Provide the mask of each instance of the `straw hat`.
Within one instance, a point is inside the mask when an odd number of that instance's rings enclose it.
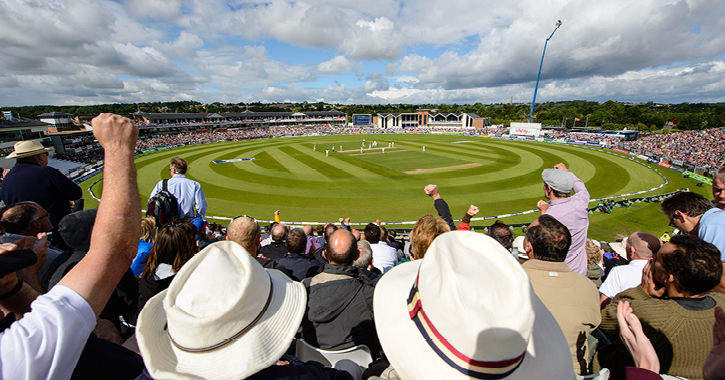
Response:
[[[435,239],[423,259],[397,266],[384,276],[376,286],[374,297],[374,307],[376,328],[386,355],[402,379],[433,379],[504,378],[508,380],[519,379],[573,379],[574,375],[571,357],[565,337],[553,316],[534,293],[526,274],[509,252],[488,236],[468,231],[456,231],[443,234]]]
[[[53,151],[55,148],[47,148],[42,145],[39,141],[35,140],[29,140],[25,141],[20,141],[14,144],[14,151],[6,157],[6,159],[19,158],[27,157],[40,154],[47,152]]]
[[[628,258],[626,250],[626,246],[627,238],[625,238],[620,242],[613,242],[609,243],[609,246],[621,257],[625,259],[629,259]]]
[[[168,289],[151,298],[140,313],[136,333],[140,350],[146,367],[152,377],[160,379],[244,379],[276,363],[289,347],[300,324],[306,305],[306,292],[303,284],[294,282],[277,270],[266,270],[242,247],[230,240],[211,244],[186,263],[172,281]]]

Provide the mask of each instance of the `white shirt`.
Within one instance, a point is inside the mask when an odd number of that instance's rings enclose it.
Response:
[[[24,314],[23,318],[15,322],[0,334],[0,377],[4,379],[70,379],[88,338],[96,324],[96,317],[88,302],[71,289],[61,285],[56,285],[47,294],[39,296],[31,305],[32,311]]]
[[[395,249],[384,243],[379,243],[375,244],[370,244],[373,252],[373,266],[378,269],[383,273],[387,272],[389,270],[398,262],[397,252]]]
[[[641,284],[641,280],[644,266],[647,264],[648,260],[633,260],[627,265],[622,265],[612,268],[606,279],[599,288],[599,292],[612,299],[619,293],[630,288],[636,287]]]

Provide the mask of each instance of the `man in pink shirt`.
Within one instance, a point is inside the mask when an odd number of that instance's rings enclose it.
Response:
[[[590,195],[586,187],[582,181],[567,169],[563,163],[559,163],[552,169],[546,169],[541,173],[544,184],[545,197],[550,201],[538,200],[537,207],[541,213],[550,215],[554,217],[568,228],[572,236],[571,245],[565,261],[574,272],[584,275],[587,273],[587,255],[585,250],[587,234],[589,224],[588,217],[588,207]],[[569,194],[574,190],[574,195]]]

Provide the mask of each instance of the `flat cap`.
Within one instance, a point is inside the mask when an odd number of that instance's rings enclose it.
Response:
[[[545,169],[542,173],[542,177],[544,182],[550,187],[554,190],[561,193],[569,193],[572,191],[574,183],[574,179],[570,172],[560,169]]]

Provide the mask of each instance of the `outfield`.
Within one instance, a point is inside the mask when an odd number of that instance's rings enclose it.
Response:
[[[585,182],[593,198],[607,197],[649,189],[665,183],[664,175],[669,181],[668,185],[638,197],[660,194],[688,187],[709,197],[709,186],[695,187],[696,181],[684,178],[676,172],[611,152],[570,145],[535,142],[524,142],[465,136],[439,135],[381,134],[377,135],[343,135],[264,139],[183,147],[141,156],[136,161],[139,187],[143,205],[158,180],[169,177],[168,164],[171,157],[178,155],[190,162],[188,177],[201,183],[209,204],[207,215],[225,217],[247,214],[263,220],[272,219],[274,210],[281,210],[282,220],[308,222],[336,222],[339,217],[351,217],[353,222],[368,222],[377,219],[386,222],[414,221],[423,214],[435,212],[431,199],[423,193],[423,187],[431,182],[439,185],[441,194],[450,206],[454,218],[459,219],[472,203],[480,207],[482,217],[532,210],[543,195],[540,171],[562,161]],[[617,208],[610,214],[591,214],[590,236],[597,239],[610,240],[637,229],[659,234],[667,230],[667,219],[659,213],[656,204],[637,203],[630,209]],[[536,213],[502,219],[508,223],[525,223],[535,219]],[[232,160],[252,157],[255,160],[214,164],[213,160]],[[98,178],[94,178],[81,184],[85,191]],[[102,191],[102,182],[93,188],[97,195]],[[372,141],[377,141],[377,148],[367,148]],[[492,220],[472,224],[489,225]],[[94,201],[88,200],[89,207],[95,207]],[[360,152],[364,138],[366,147]]]

